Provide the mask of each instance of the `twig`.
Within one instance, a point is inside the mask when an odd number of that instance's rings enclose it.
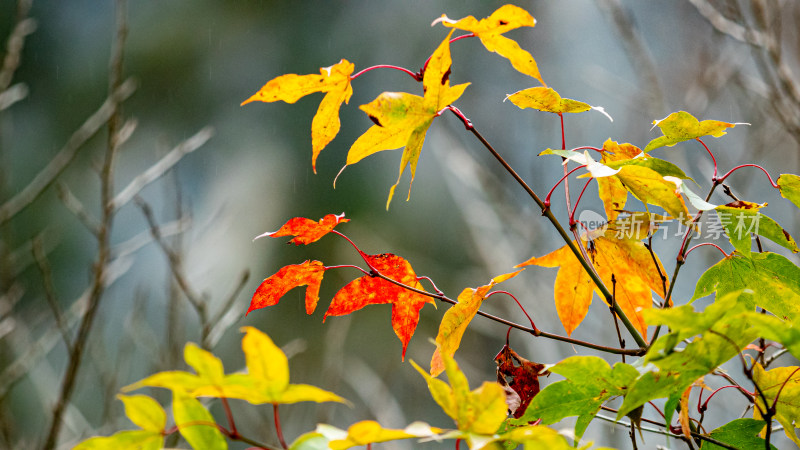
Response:
[[[36,30],[36,20],[27,17],[32,5],[32,0],[19,0],[17,3],[17,12],[14,26],[6,42],[6,50],[2,65],[0,68],[0,93],[4,92],[10,85],[14,75],[19,66],[21,54],[25,43],[25,38]]]
[[[58,196],[66,208],[76,216],[80,221],[95,237],[99,236],[101,225],[86,209],[83,204],[70,190],[64,183],[60,182],[56,184]]]
[[[176,164],[186,155],[196,150],[206,143],[213,136],[214,132],[213,127],[207,126],[202,129],[189,138],[182,142],[149,168],[137,176],[123,189],[114,197],[111,207],[117,210],[132,199],[146,186],[152,182],[160,178]]]
[[[42,235],[35,237],[32,243],[32,253],[41,274],[45,293],[45,297],[53,314],[57,328],[61,332],[63,341],[69,353],[72,349],[72,345],[69,337],[68,330],[64,321],[55,291],[52,276],[52,270],[43,248]]]
[[[609,304],[612,296],[608,289],[593,269],[592,265],[583,256],[578,248],[553,214],[545,205],[539,197],[483,136],[479,133],[468,119],[460,112],[453,111],[455,115],[461,119],[467,128],[484,146],[529,195],[540,208],[573,253],[578,259],[583,267]],[[639,333],[636,328],[618,305],[615,304],[615,311],[638,345],[643,348],[647,347],[647,343]]]
[[[133,79],[128,79],[117,87],[98,110],[94,113],[74,132],[66,143],[42,170],[18,193],[0,206],[0,225],[4,224],[38,198],[56,179],[73,159],[86,142],[99,131],[102,126],[107,123],[116,110],[118,105],[133,94],[136,84]]]
[[[67,369],[64,375],[61,392],[54,408],[52,423],[43,447],[44,450],[51,450],[56,447],[62,423],[62,417],[72,397],[84,351],[105,290],[104,280],[107,275],[105,270],[110,257],[110,240],[114,211],[109,202],[113,198],[114,180],[114,166],[120,143],[119,129],[121,120],[121,100],[116,93],[122,88],[122,67],[124,43],[127,33],[127,6],[124,0],[117,0],[116,9],[116,35],[110,63],[108,135],[106,152],[101,173],[101,198],[102,212],[98,239],[98,253],[86,312],[82,319],[70,353]],[[46,183],[42,183],[37,195],[50,184],[71,159],[71,156],[58,170],[47,174]],[[45,168],[53,166],[55,159]]]
[[[172,250],[165,241],[154,218],[151,208],[140,198],[136,197],[135,201],[142,211],[148,223],[152,237],[162,250],[166,257],[168,258],[170,270],[179,287],[195,310],[199,317],[202,329],[201,334],[201,347],[208,350],[209,343],[208,338],[210,330],[206,302],[201,294],[195,292],[187,280],[183,272],[183,264],[181,256]]]

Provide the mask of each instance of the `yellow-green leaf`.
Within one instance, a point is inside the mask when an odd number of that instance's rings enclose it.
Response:
[[[597,179],[598,187],[598,194],[603,204],[608,222],[616,219],[620,210],[624,209],[627,199],[627,190],[620,180],[615,177],[605,177]],[[630,160],[641,154],[641,150],[636,146],[627,143],[619,144],[609,138],[603,144],[603,152],[600,163],[607,165],[614,161]]]
[[[648,152],[654,149],[665,146],[671,147],[680,142],[697,138],[709,135],[715,137],[720,137],[726,134],[726,129],[735,127],[736,123],[731,123],[714,120],[707,120],[699,121],[689,113],[684,111],[681,111],[672,113],[664,119],[654,121],[653,124],[661,129],[663,136],[654,139],[647,144],[644,151]]]
[[[117,398],[123,402],[125,406],[125,414],[134,424],[145,430],[160,433],[165,429],[167,419],[166,414],[161,406],[157,401],[150,397],[145,395],[133,395],[129,396],[123,395],[118,395]]]
[[[426,133],[434,119],[442,109],[460,97],[469,83],[451,87],[449,81],[451,61],[449,42],[451,32],[434,52],[430,59],[423,76],[424,97],[405,93],[385,92],[368,104],[360,107],[376,124],[359,137],[349,150],[345,167],[357,163],[366,157],[381,151],[397,149],[405,146],[401,159],[398,178],[395,184],[391,187],[387,203],[388,208],[398,184],[406,167],[410,167],[411,176],[408,198],[410,198],[410,190]]]
[[[345,438],[333,440],[328,443],[330,450],[343,450],[358,446],[390,441],[414,438],[429,437],[440,433],[442,430],[438,428],[434,428],[427,424],[422,422],[414,422],[404,429],[391,429],[383,428],[378,422],[370,420],[365,420],[354,424],[349,427]]]
[[[467,327],[476,314],[489,290],[496,284],[516,276],[521,270],[498,276],[492,279],[489,284],[480,287],[476,289],[470,288],[465,288],[458,297],[458,303],[452,306],[443,316],[436,339],[437,348],[433,355],[431,362],[431,376],[438,376],[445,368],[442,353],[452,357],[459,346],[464,333]]]
[[[275,345],[269,336],[254,327],[247,326],[240,329],[246,333],[242,340],[242,349],[244,353],[249,376],[262,383],[262,389],[271,393],[279,394],[286,390],[289,385],[289,376],[288,359],[281,349]]]
[[[444,14],[439,20],[446,26],[471,32],[479,38],[488,51],[497,53],[510,61],[513,67],[518,71],[534,78],[546,85],[541,76],[536,62],[530,53],[520,48],[517,42],[503,36],[505,32],[522,27],[533,27],[536,23],[535,19],[526,11],[514,5],[503,5],[488,17],[479,21],[472,16],[465,17],[457,21],[450,19]]]
[[[348,103],[353,93],[350,76],[354,69],[354,65],[343,58],[339,63],[332,66],[320,69],[320,75],[306,75],[288,74],[272,79],[255,94],[243,102],[242,105],[255,101],[267,102],[282,101],[290,104],[307,95],[318,92],[326,93],[312,121],[312,167],[316,174],[316,160],[319,154],[325,146],[332,141],[340,129],[339,109],[342,103]]]
[[[452,358],[442,354],[448,378],[450,385],[430,375],[415,363],[411,362],[415,368],[426,380],[434,400],[441,406],[445,413],[454,420],[459,430],[468,433],[466,438],[469,442],[471,434],[482,435],[494,435],[507,417],[506,395],[502,386],[493,382],[485,382],[477,389],[470,391],[466,377]]]
[[[778,178],[776,183],[782,196],[790,201],[800,208],[800,176],[792,174],[781,174]]]
[[[644,203],[660,206],[673,217],[681,220],[685,223],[690,223],[692,219],[676,184],[668,179],[658,172],[648,167],[637,165],[626,165],[621,167],[615,177],[619,179],[625,188],[629,191],[638,199]]]
[[[586,103],[566,98],[562,98],[556,91],[551,88],[542,86],[522,90],[508,96],[507,99],[517,106],[522,109],[529,108],[558,114],[565,113],[577,113],[591,110],[592,106]]]
[[[217,426],[212,415],[199,401],[184,391],[178,389],[173,391],[173,415],[179,432],[194,450],[227,450],[227,442]]]
[[[737,201],[716,207],[717,215],[727,234],[731,243],[738,251],[747,256],[751,255],[752,247],[752,239],[751,234],[763,236],[795,253],[799,251],[795,241],[787,231],[771,218],[758,211],[764,205],[743,201]]]
[[[143,430],[129,430],[118,432],[111,436],[105,437],[95,437],[85,440],[74,447],[73,450],[113,450],[126,449],[149,450],[158,450],[162,448],[164,439],[162,434],[151,431]]]
[[[770,403],[765,405],[760,395],[755,396],[757,408],[754,408],[754,419],[762,419],[759,411],[771,406],[777,399],[775,419],[783,426],[786,436],[800,446],[800,441],[796,434],[796,430],[800,425],[800,367],[780,367],[765,371],[761,365],[756,363],[753,368],[753,380]]]

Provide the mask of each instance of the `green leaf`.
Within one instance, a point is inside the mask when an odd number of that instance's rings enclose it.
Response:
[[[329,450],[329,439],[319,432],[313,431],[315,432],[307,432],[300,436],[290,445],[288,450]]]
[[[800,176],[792,174],[781,174],[778,178],[776,183],[782,196],[790,201],[800,208]]]
[[[537,394],[523,416],[511,423],[522,424],[539,419],[545,424],[555,423],[566,417],[579,416],[575,431],[575,436],[580,437],[603,403],[614,397],[624,395],[628,385],[638,377],[639,373],[632,365],[617,363],[612,367],[602,358],[591,356],[573,356],[562,361],[550,368],[551,372],[564,376],[566,380],[550,384]]]
[[[752,241],[751,234],[763,236],[795,253],[799,250],[795,241],[786,230],[771,218],[758,212],[762,205],[743,201],[737,201],[729,204],[716,207],[717,215],[727,234],[731,243],[738,251],[747,256],[751,254]]]
[[[196,450],[206,450],[227,449],[227,443],[223,435],[217,427],[213,417],[210,413],[198,400],[181,390],[173,390],[173,415],[179,431],[186,441]]]
[[[769,252],[755,253],[748,257],[735,252],[708,269],[698,280],[692,300],[704,297],[716,291],[718,297],[745,289],[751,289],[753,294],[749,301],[752,307],[759,306],[780,317],[794,320],[800,317],[800,269],[784,256]]]
[[[705,120],[701,122],[689,113],[684,111],[681,111],[673,113],[661,120],[652,122],[661,129],[663,136],[657,138],[648,143],[644,150],[646,152],[664,146],[671,147],[680,142],[709,135],[716,137],[720,137],[726,133],[725,129],[734,127],[737,123],[730,123],[714,120]]]
[[[644,314],[648,323],[665,325],[682,324],[668,334],[659,338],[651,347],[645,357],[644,361],[648,370],[638,377],[630,386],[617,416],[618,419],[652,399],[670,397],[681,393],[697,379],[713,371],[719,366],[737,355],[739,351],[758,336],[758,332],[750,326],[747,306],[739,298],[742,292],[736,292],[718,299],[703,312],[688,314],[686,308],[675,308],[680,310],[677,314],[670,310],[647,310]],[[702,333],[683,348],[678,347],[686,337],[708,327]]]
[[[757,313],[752,313],[750,319],[751,325],[758,330],[761,335],[765,338],[776,342],[782,345],[796,358],[800,359],[800,321],[788,322],[782,320],[774,316]]]
[[[734,420],[716,429],[712,430],[709,437],[721,442],[732,446],[736,448],[747,449],[764,448],[765,440],[757,435],[766,425],[765,421],[746,418]],[[704,442],[701,448],[703,450],[719,450],[724,448],[709,442]],[[770,445],[770,448],[775,449],[774,445]]]

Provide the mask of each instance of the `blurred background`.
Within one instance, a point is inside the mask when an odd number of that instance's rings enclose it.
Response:
[[[122,387],[160,370],[187,369],[181,354],[186,342],[199,342],[221,357],[229,373],[243,368],[239,327],[250,324],[268,333],[289,355],[292,382],[313,384],[347,397],[355,406],[302,404],[280,408],[284,432],[290,440],[324,422],[345,428],[357,420],[376,419],[387,427],[403,427],[416,419],[447,428],[453,424],[437,407],[409,359],[428,367],[444,305],[425,307],[403,364],[400,344],[390,326],[390,306],[375,306],[321,323],[324,308],[339,288],[360,274],[354,269],[325,273],[318,312],[306,316],[300,288],[287,294],[278,305],[243,316],[259,282],[283,266],[314,258],[328,265],[360,263],[350,245],[332,235],[304,248],[252,237],[279,228],[287,219],[345,212],[352,221],[339,227],[367,253],[393,252],[409,260],[418,274],[429,276],[452,299],[466,287],[477,287],[525,260],[554,250],[563,244],[529,198],[452,114],[438,118],[428,133],[409,201],[404,201],[409,174],[405,173],[389,211],[383,206],[398,169],[400,151],[381,152],[345,170],[332,187],[352,142],[373,123],[357,108],[387,90],[421,94],[421,86],[400,71],[376,70],[356,79],[351,103],[341,108],[342,130],[311,169],[310,125],[322,94],[311,95],[291,105],[256,103],[238,106],[269,80],[284,73],[312,74],[345,58],[359,70],[375,64],[395,64],[416,72],[449,30],[429,24],[440,15],[486,17],[503,3],[472,0],[382,2],[358,1],[211,1],[129,2],[0,0],[0,37],[4,59],[0,71],[0,448],[40,448],[48,441],[66,448],[88,437],[132,427],[115,396]],[[535,56],[544,79],[563,96],[604,107],[614,121],[594,112],[565,117],[567,147],[600,146],[608,138],[642,147],[660,134],[651,121],[684,109],[699,118],[750,123],[730,130],[724,138],[706,138],[722,173],[741,163],[758,162],[772,175],[800,172],[799,3],[788,1],[697,0],[650,2],[623,0],[552,2],[515,1],[538,19],[537,26],[507,33]],[[542,149],[560,146],[559,117],[503,103],[506,95],[539,83],[514,71],[506,60],[485,50],[477,39],[454,43],[451,83],[472,82],[457,104],[478,129],[542,197],[563,174],[557,157],[535,157]],[[476,317],[455,356],[473,386],[495,378],[493,357],[504,344],[506,327]],[[516,294],[541,330],[564,334],[553,307],[552,286],[556,270],[532,267],[500,287]],[[788,208],[760,171],[743,169],[727,180],[741,199],[771,203],[764,211],[795,235],[800,231],[796,209]],[[711,161],[699,145],[687,142],[655,153],[681,166],[698,183],[691,187],[703,197],[710,187]],[[512,332],[510,344],[523,357],[545,364],[592,351]],[[277,446],[271,408],[231,402],[241,434]],[[618,346],[607,307],[597,299],[573,337]],[[693,253],[679,279],[674,298],[679,305],[689,299],[700,273],[720,258],[708,246]],[[597,444],[630,448],[628,429],[595,419],[585,437]],[[721,398],[707,429],[740,416],[746,405],[733,393]],[[654,238],[654,247],[671,275],[679,242],[674,227]],[[524,325],[527,319],[507,297],[494,296],[482,309]],[[685,445],[662,435],[645,433],[645,447]],[[603,214],[593,184],[579,206]],[[384,443],[381,448],[441,448],[441,444]],[[554,194],[554,212],[566,223],[562,189]],[[169,393],[144,390],[168,405]],[[720,205],[731,200],[718,191],[711,201]],[[62,425],[55,434],[52,427],[55,409]],[[573,200],[584,183],[572,181]],[[218,402],[211,411],[225,422]],[[117,30],[122,17],[128,33]]]

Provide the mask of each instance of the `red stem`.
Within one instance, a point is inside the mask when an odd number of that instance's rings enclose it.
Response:
[[[701,405],[703,391],[702,388],[699,395],[697,409],[700,414],[702,414],[707,410],[708,404],[715,394],[720,391],[727,388],[736,388],[750,397],[751,401],[752,401],[756,394],[748,391],[742,387],[737,385],[728,385],[721,387],[712,392],[705,402]]]
[[[701,243],[694,246],[689,249],[685,252],[683,256],[684,260],[695,248],[708,245],[716,248],[726,257],[730,256],[722,249],[722,248],[715,244],[708,242],[704,242],[706,243]]]
[[[281,445],[283,449],[289,449],[284,438],[280,422],[278,407],[279,406],[277,403],[273,403],[273,409],[274,421],[278,438]]]
[[[397,70],[401,71],[409,75],[417,81],[422,81],[422,77],[421,73],[415,73],[408,69],[401,67],[393,65],[381,64],[382,65],[377,65],[366,68],[360,71],[355,74],[350,76],[351,81],[370,71],[377,69],[385,68]]]
[[[221,396],[221,400],[228,422],[231,429],[229,434],[232,439],[237,439],[239,436],[233,417],[227,398]]]
[[[761,170],[768,177],[769,181],[773,188],[780,189],[776,182],[774,182],[772,178],[766,170],[762,166],[755,164],[743,164],[733,168],[717,180],[716,183],[719,184],[723,183],[725,179],[729,176],[735,171],[741,168],[746,167],[755,167]]]
[[[545,198],[544,203],[548,208],[551,203],[550,198],[554,191],[560,183],[566,179],[569,175],[578,170],[582,168],[586,167],[586,165],[582,165],[573,169],[561,177],[557,183],[553,186],[547,194]]]
[[[519,301],[514,295],[507,291],[494,291],[487,294],[483,299],[487,299],[491,296],[497,294],[505,294],[511,297],[515,301],[527,318],[529,320],[532,330],[534,330],[534,333],[538,333],[539,331],[537,327],[535,326],[534,322],[526,310]],[[510,332],[510,327],[509,330]]]
[[[713,154],[703,141],[699,138],[695,138],[705,149],[711,157],[713,162],[714,170],[713,175],[711,181],[715,183],[717,182],[717,177],[718,171],[716,159]]]
[[[591,146],[580,146],[582,147],[578,147],[571,149],[572,151],[585,150],[592,150],[596,151],[600,153],[602,153],[606,150]]]
[[[569,218],[569,223],[570,227],[574,226],[575,225],[574,214],[577,209],[577,207],[588,185],[594,178],[590,178],[585,184],[579,195],[571,212]]]
[[[427,58],[422,68],[419,73],[419,77],[418,81],[422,81],[424,73],[429,63],[432,56],[431,54],[431,56]],[[470,33],[465,35],[464,35],[453,38],[448,43],[452,43],[461,39],[475,37],[475,33]]]

